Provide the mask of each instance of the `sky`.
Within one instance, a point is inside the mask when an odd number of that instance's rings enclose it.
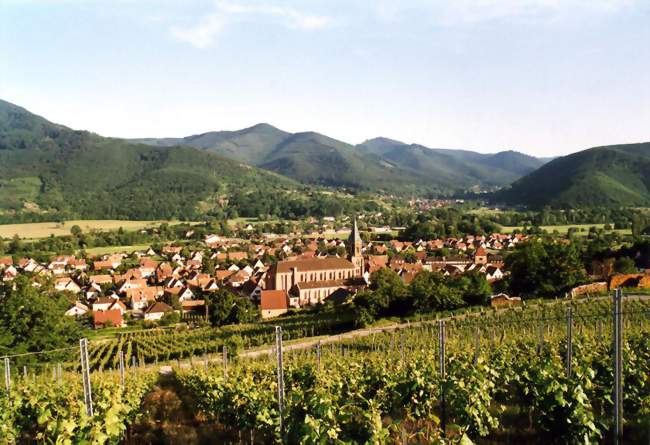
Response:
[[[316,131],[350,143],[381,136],[432,147],[472,149],[483,153],[512,149],[537,156],[556,156],[598,145],[650,141],[650,0],[641,0],[201,0],[0,0],[0,97],[61,124],[114,137],[178,137],[215,130],[236,130],[264,121],[289,132]]]

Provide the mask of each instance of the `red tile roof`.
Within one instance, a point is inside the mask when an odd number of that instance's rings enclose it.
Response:
[[[288,309],[289,303],[287,292],[284,290],[262,290],[261,293],[261,310],[269,310]]]

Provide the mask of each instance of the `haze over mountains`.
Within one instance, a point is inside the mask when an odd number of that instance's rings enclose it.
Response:
[[[434,149],[384,138],[373,138],[355,146],[314,132],[288,133],[265,123],[237,131],[219,131],[181,138],[127,140],[103,137],[86,131],[77,131],[49,121],[13,104],[0,100],[0,217],[33,218],[40,213],[52,211],[87,218],[151,219],[156,218],[197,218],[224,210],[227,203],[239,203],[264,214],[282,195],[287,214],[292,213],[290,201],[299,202],[301,206],[314,205],[311,194],[322,186],[343,187],[350,190],[408,195],[451,196],[457,191],[478,190],[497,190],[484,196],[500,203],[530,207],[650,206],[650,143],[597,147],[548,161],[512,151],[484,154],[463,150]]]
[[[416,144],[411,145],[385,138],[374,138],[355,146],[315,132],[287,133],[268,124],[259,124],[239,131],[216,131],[180,138],[157,138],[137,139],[132,141],[159,146],[187,145],[274,171],[304,183],[332,186],[343,186],[362,189],[391,191],[391,187],[401,189],[427,189],[440,193],[472,189],[487,189],[504,186],[543,165],[546,161],[513,151],[506,151],[495,154],[482,154],[465,150],[432,149]]]

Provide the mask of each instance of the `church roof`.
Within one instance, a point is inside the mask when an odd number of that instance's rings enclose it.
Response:
[[[355,267],[349,260],[337,257],[326,257],[324,258],[314,258],[286,261],[281,261],[276,264],[277,273],[283,273],[290,272],[294,267],[300,272],[339,269],[351,269]]]

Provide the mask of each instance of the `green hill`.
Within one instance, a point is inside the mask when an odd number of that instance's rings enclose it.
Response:
[[[466,150],[434,149],[415,144],[408,144],[385,138],[375,138],[364,142],[357,147],[369,153],[373,153],[386,159],[401,167],[407,167],[426,175],[434,175],[449,186],[458,189],[468,189],[472,187],[493,187],[504,186],[543,165],[545,161],[514,151],[505,151],[494,154],[483,154]]]
[[[503,152],[492,155],[460,150],[431,149],[417,145],[410,145],[384,138],[374,138],[356,146],[313,132],[290,134],[267,124],[260,124],[238,131],[211,132],[183,138],[141,139],[136,141],[158,146],[188,145],[258,166],[276,172],[304,183],[332,186],[343,186],[363,190],[381,190],[396,193],[431,192],[445,194],[460,190],[493,188],[506,185],[543,164],[541,160],[515,152]]]
[[[536,208],[547,206],[563,208],[607,206],[650,206],[650,143],[640,143],[599,147],[593,148],[555,159],[535,171],[513,183],[509,188],[496,193],[494,197],[496,201]]]
[[[220,211],[224,197],[247,190],[263,190],[273,196],[274,191],[295,187],[296,183],[272,173],[189,147],[167,146],[156,147],[128,142],[120,139],[106,138],[84,131],[77,131],[52,123],[17,106],[0,100],[0,215],[31,213],[34,217],[51,214],[90,218],[140,219],[176,218],[191,219],[207,213]]]

